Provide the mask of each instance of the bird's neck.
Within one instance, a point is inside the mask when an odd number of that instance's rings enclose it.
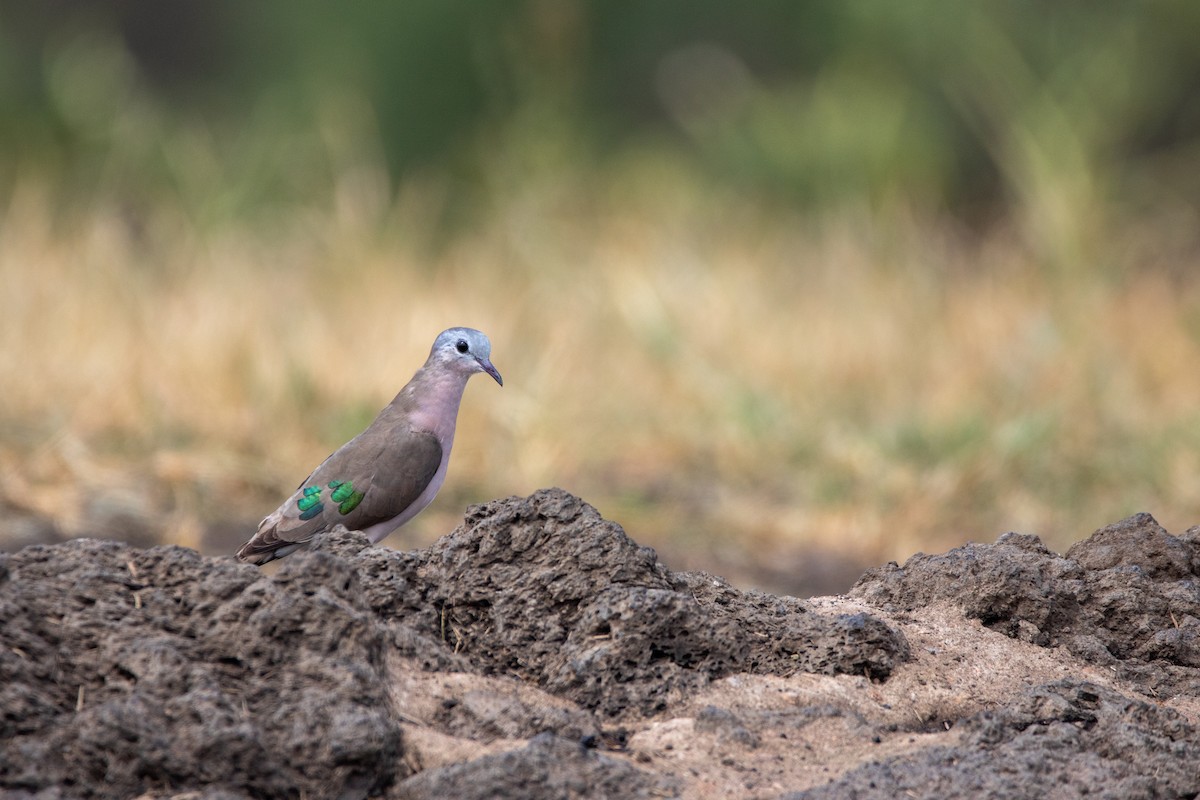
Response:
[[[469,374],[452,371],[431,369],[426,365],[420,369],[392,402],[392,407],[406,414],[410,425],[415,429],[433,432],[445,449],[453,441],[456,419]]]

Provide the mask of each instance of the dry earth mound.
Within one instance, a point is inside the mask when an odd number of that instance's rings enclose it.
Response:
[[[1142,513],[1099,530],[1061,556],[1047,550],[1036,536],[1008,533],[992,545],[969,544],[941,555],[916,555],[901,568],[894,563],[867,572],[849,594],[884,609],[911,611],[938,600],[954,604],[967,616],[1007,635],[1047,647],[1064,647],[1085,661],[1111,668],[1151,697],[1167,698],[1180,694],[1200,696],[1200,601],[1200,527],[1194,527],[1178,537],[1170,535],[1150,515]]]
[[[1032,537],[1008,537],[868,572],[849,597],[802,600],[737,590],[709,574],[672,572],[591,507],[559,489],[472,507],[460,528],[425,550],[404,553],[369,546],[359,534],[325,538],[271,572],[175,547],[142,548],[83,539],[0,556],[0,786],[12,797],[369,797],[422,798],[940,796],[1191,796],[1200,791],[1197,685],[1197,535],[1170,536],[1147,517],[1131,518],[1057,557]]]

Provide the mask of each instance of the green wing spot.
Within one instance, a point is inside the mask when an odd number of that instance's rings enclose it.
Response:
[[[320,506],[320,496],[321,488],[317,486],[304,488],[303,495],[297,502],[297,506],[301,512],[308,512],[315,506]],[[312,517],[302,517],[306,519]]]
[[[339,505],[339,511],[342,515],[346,515],[356,508],[364,498],[365,494],[359,491],[355,491],[346,500]]]
[[[320,514],[323,510],[323,504],[318,502],[317,504],[303,511],[300,515],[300,520],[308,520]]]
[[[332,502],[339,504],[339,512],[343,515],[348,514],[358,506],[365,496],[364,492],[354,490],[352,481],[331,481],[328,485],[333,491],[330,498]]]

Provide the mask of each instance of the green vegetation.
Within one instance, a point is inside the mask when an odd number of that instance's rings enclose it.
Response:
[[[562,484],[626,524],[639,540],[763,563],[817,544],[876,561],[1022,529],[1059,546],[1131,511],[1148,510],[1174,530],[1200,521],[1200,4],[764,2],[735,10],[721,2],[419,2],[341,5],[264,3],[6,4],[0,7],[0,498],[10,512],[49,515],[66,532],[87,532],[98,504],[161,521],[175,540],[201,545],[207,525],[260,516],[407,381],[439,329],[461,323],[488,331],[507,386],[469,389],[447,490],[408,534],[419,541],[448,530],[466,502]]]

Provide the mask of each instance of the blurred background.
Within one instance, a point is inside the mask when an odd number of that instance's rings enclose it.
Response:
[[[582,496],[675,568],[707,568],[743,585],[800,594],[844,591],[865,567],[1015,530],[1037,534],[1059,551],[1104,525],[1143,510],[1177,533],[1200,521],[1200,7],[1198,2],[977,2],[610,0],[367,3],[3,0],[0,18],[0,544],[5,550],[87,534],[230,553],[327,453],[358,432],[413,374],[439,330],[460,323],[487,331],[506,386],[476,379],[467,390],[448,481],[435,503],[387,544],[420,547],[454,528],[468,504],[558,485]]]

